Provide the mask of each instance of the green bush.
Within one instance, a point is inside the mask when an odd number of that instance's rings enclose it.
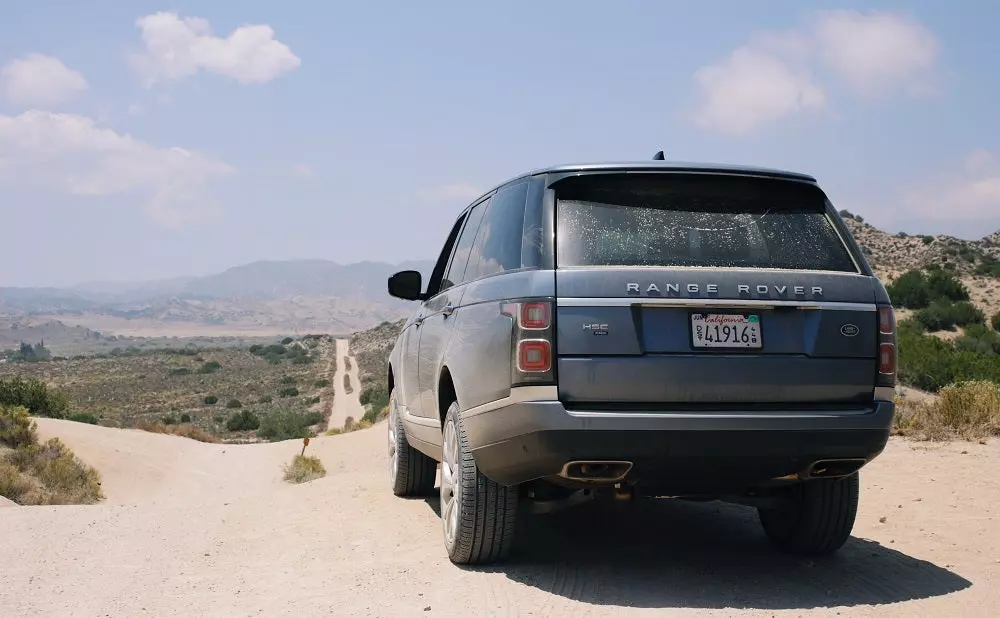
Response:
[[[0,406],[25,407],[31,415],[58,418],[63,418],[70,406],[67,397],[61,392],[50,390],[44,381],[34,378],[27,378],[19,376],[0,377]]]
[[[278,441],[292,439],[299,439],[312,436],[309,426],[319,423],[322,419],[322,415],[317,413],[304,413],[288,409],[278,409],[267,415],[261,420],[259,429],[257,433],[258,437],[271,441]]]
[[[905,320],[900,322],[898,330],[899,362],[899,378],[902,383],[933,392],[949,384],[970,380],[990,380],[1000,383],[1000,355],[972,349],[961,349],[957,346],[933,336],[926,335],[922,332],[919,324],[912,320]]]
[[[183,368],[178,368],[171,370],[170,375],[173,376],[181,376],[188,375],[191,373],[190,369],[181,367]]]
[[[208,361],[203,364],[198,371],[199,374],[211,374],[215,373],[221,369],[221,364],[217,361]]]
[[[327,379],[319,379],[313,382],[313,386],[316,388],[326,388],[330,386],[331,382]],[[997,318],[1000,319],[1000,314],[998,314]],[[1000,328],[997,329],[1000,330]]]
[[[213,395],[211,395],[204,397],[204,401],[203,399],[205,405],[214,405],[218,403],[218,397]]]
[[[77,413],[69,416],[67,420],[89,424],[95,425],[99,424],[97,418],[91,414],[87,413]]]
[[[286,345],[290,344],[295,340],[291,337],[285,337],[281,342],[281,344]]]
[[[243,404],[237,399],[230,399],[226,404],[226,408],[231,409],[235,409],[242,408]]]
[[[983,255],[979,264],[974,268],[974,273],[981,276],[1000,278],[1000,261],[988,255]]]
[[[279,393],[279,397],[287,397],[298,396],[299,392],[297,388],[293,386],[294,387],[287,387],[282,389]]]
[[[180,423],[184,424],[187,423],[191,423],[192,421],[191,415],[187,413],[183,413],[180,417]]]
[[[286,375],[281,378],[280,383],[287,385],[293,385],[297,384],[297,378],[294,376]]]
[[[272,403],[273,399],[271,395],[263,395],[259,398],[258,403],[263,404],[267,404]]]
[[[379,409],[388,405],[389,396],[388,392],[384,386],[380,384],[367,387],[363,389],[359,397],[361,405],[370,405],[374,408]]]
[[[0,405],[0,444],[10,448],[17,448],[21,446],[37,443],[37,425],[29,416],[29,412],[25,407],[16,406]]]
[[[252,354],[256,355],[262,351],[264,347],[263,345],[259,344],[254,344],[249,347],[249,352]]]
[[[996,331],[1000,331],[1000,311],[991,318],[991,324],[992,328]]]
[[[230,416],[225,425],[229,431],[246,431],[257,430],[260,426],[260,420],[254,413],[248,410],[243,410]]]
[[[177,418],[172,415],[161,417],[161,423],[164,425],[177,425]]]
[[[937,300],[964,301],[969,300],[969,294],[967,289],[953,274],[933,265],[927,269],[927,273],[917,270],[908,271],[886,287],[894,305],[911,309],[920,309],[928,306],[933,302]]]
[[[952,330],[956,325],[963,326],[983,323],[985,319],[983,312],[967,301],[962,301],[954,303],[942,300],[936,300],[927,307],[917,312],[916,318],[928,331]]]
[[[306,355],[294,356],[291,361],[293,365],[300,365],[309,364],[313,362],[312,357]]]

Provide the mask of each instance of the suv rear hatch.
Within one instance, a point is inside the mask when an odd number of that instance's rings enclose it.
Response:
[[[827,198],[817,185],[799,180],[712,173],[598,173],[573,176],[555,183],[556,207],[557,377],[560,400],[579,408],[662,409],[748,407],[824,409],[872,401],[878,367],[879,336],[873,279],[865,275],[827,210]]]

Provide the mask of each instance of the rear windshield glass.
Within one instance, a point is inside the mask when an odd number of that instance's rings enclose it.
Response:
[[[662,174],[651,177],[647,175],[598,175],[578,177],[556,187],[557,203],[557,263],[558,267],[589,266],[672,266],[795,269],[858,272],[849,254],[825,213],[825,197],[813,186],[788,181],[728,176]]]

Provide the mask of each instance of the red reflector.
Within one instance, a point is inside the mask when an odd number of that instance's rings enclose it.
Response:
[[[520,321],[521,328],[526,329],[539,330],[548,328],[549,324],[549,304],[542,302],[533,302],[521,304]]]
[[[551,350],[550,343],[546,340],[521,340],[518,345],[518,369],[522,372],[544,372],[551,370]]]
[[[879,373],[885,375],[891,375],[895,373],[896,367],[896,358],[894,345],[890,343],[881,343],[879,350]]]
[[[894,334],[895,330],[895,318],[893,308],[884,306],[878,308],[879,328],[881,334]]]

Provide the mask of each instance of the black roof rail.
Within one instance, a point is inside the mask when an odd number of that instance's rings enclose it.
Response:
[[[660,150],[651,158],[654,160],[665,160],[664,151]]]

